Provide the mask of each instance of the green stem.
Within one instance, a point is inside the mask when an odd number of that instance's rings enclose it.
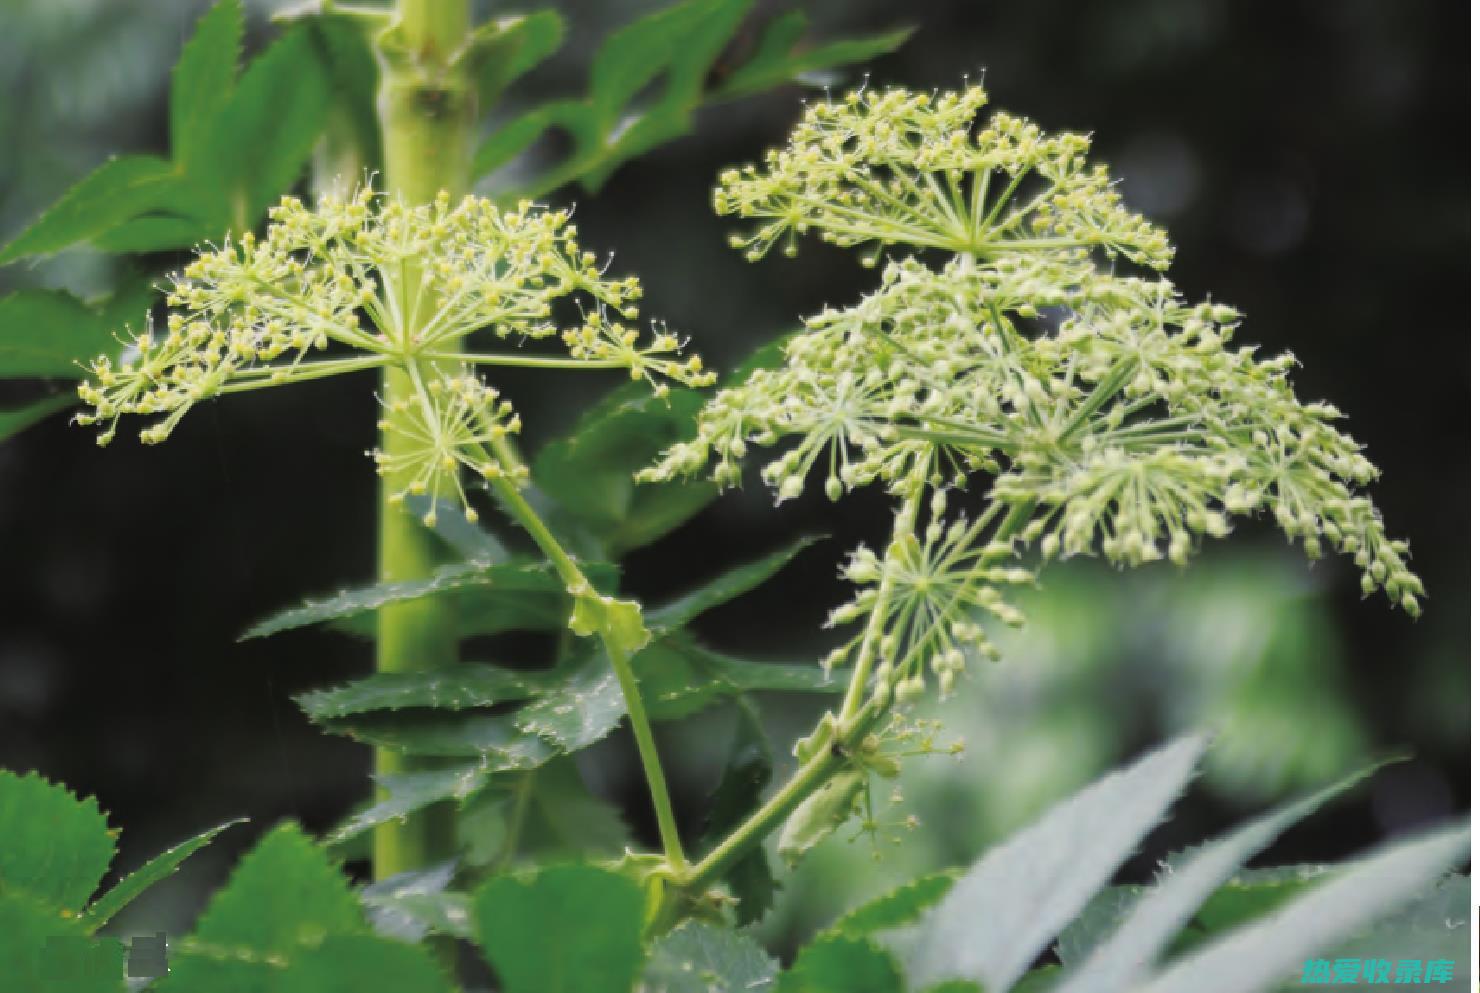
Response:
[[[877,599],[866,623],[865,633],[839,715],[844,722],[858,712],[863,703],[872,669],[875,649],[881,640],[893,591],[894,570],[886,569],[877,589]],[[895,520],[894,530],[886,556],[893,555],[897,544],[914,531],[924,494],[925,478],[929,463],[929,456],[923,454],[918,457],[912,470],[908,493]]]
[[[429,202],[442,190],[457,196],[468,187],[475,111],[475,92],[453,60],[471,31],[469,0],[399,0],[392,25],[376,39],[381,82],[378,102],[387,191],[411,205]],[[457,663],[456,627],[447,601],[432,598],[385,607],[378,616],[376,663],[379,672],[408,672],[450,667]],[[373,874],[378,880],[445,859],[455,851],[455,826],[451,804],[438,804],[403,821],[378,825],[373,836]],[[386,498],[406,487],[407,479],[388,473],[382,480],[379,538],[379,579],[385,583],[425,577],[438,563],[439,551],[432,533],[411,515],[395,508]],[[400,334],[414,333],[424,316],[416,312],[423,303],[418,275],[410,271],[397,281],[392,302],[401,316]],[[413,379],[401,368],[386,369],[382,396],[389,406],[414,395]],[[421,761],[381,748],[374,754],[377,775],[397,774],[423,767]],[[408,440],[404,434],[390,429],[382,432],[381,449],[393,458]]]
[[[822,748],[817,755],[799,767],[781,788],[761,807],[737,827],[691,869],[681,882],[690,893],[700,893],[704,886],[719,877],[747,851],[760,844],[808,797],[849,761],[849,754],[877,724],[884,713],[861,702],[854,711],[849,711],[846,702],[835,733],[833,747]],[[991,543],[1009,540],[1029,522],[1035,508],[1030,504],[1020,504],[1013,507],[998,526]],[[861,685],[867,681],[864,649],[861,645],[853,682]],[[869,623],[888,608],[876,604]]]
[[[688,865],[682,846],[669,792],[651,726],[631,662],[632,652],[611,635],[605,627],[597,631],[620,686],[654,808],[664,852],[673,874],[680,879],[686,873]],[[490,489],[551,562],[567,586],[577,596],[595,596],[594,589],[578,564],[566,551],[509,478],[505,476],[490,480]]]

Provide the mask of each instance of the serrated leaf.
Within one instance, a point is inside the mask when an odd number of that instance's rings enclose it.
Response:
[[[475,30],[466,55],[477,86],[480,107],[492,107],[506,88],[547,58],[560,46],[565,34],[565,20],[556,10],[543,10],[532,13],[506,17],[487,22]]]
[[[774,576],[805,549],[820,540],[818,536],[806,536],[762,558],[734,568],[648,613],[648,625],[656,632],[668,632],[684,626],[697,617],[758,587]]]
[[[575,752],[608,735],[626,714],[626,706],[618,680],[603,655],[591,654],[537,699],[515,712],[515,723],[525,732],[533,734],[562,752]]]
[[[588,865],[546,867],[527,879],[509,876],[493,879],[476,892],[473,899],[477,941],[500,978],[505,993],[630,993],[642,960],[641,935],[645,899],[634,880]],[[579,936],[579,940],[558,940],[555,936]]]
[[[879,945],[865,938],[829,935],[803,948],[792,967],[782,975],[777,986],[777,993],[905,993],[905,982],[898,965],[890,954]]]
[[[1119,925],[1144,893],[1144,887],[1129,885],[1106,886],[1086,903],[1074,920],[1062,930],[1055,945],[1055,954],[1065,966],[1074,967],[1086,959]]]
[[[501,126],[479,146],[474,155],[472,174],[481,176],[500,168],[529,148],[551,127],[560,126],[577,138],[578,145],[589,145],[594,138],[594,116],[588,107],[579,101],[567,100],[545,105],[526,112]],[[591,137],[584,135],[588,129]]]
[[[621,855],[632,841],[629,829],[615,805],[589,791],[572,756],[557,756],[537,768],[498,778],[460,811],[457,828],[466,863],[479,867],[502,867],[530,858],[547,863],[554,860]]]
[[[413,755],[478,758],[482,771],[495,772],[533,769],[556,755],[585,748],[615,730],[626,712],[620,686],[602,654],[591,652],[562,671],[545,674],[539,695],[508,714],[461,713],[421,710],[365,713],[323,721],[327,728],[367,743]]]
[[[569,435],[545,445],[532,464],[532,476],[544,493],[602,542],[611,557],[652,542],[691,517],[719,495],[712,483],[693,481],[638,485],[633,475],[653,462],[661,451],[693,434],[694,417],[703,401],[700,393],[676,388],[665,398],[655,398],[645,383],[634,383],[618,388],[585,413]]]
[[[323,126],[330,99],[329,82],[306,25],[290,28],[247,67],[230,98],[213,123],[206,157],[211,178],[222,188],[222,212],[214,219],[237,233],[249,228],[300,177]]]
[[[1149,974],[1157,958],[1209,897],[1252,856],[1265,848],[1292,825],[1301,820],[1332,797],[1347,790],[1374,770],[1369,769],[1245,824],[1238,829],[1179,858],[1160,880],[1137,902],[1113,936],[1102,944],[1057,987],[1058,993],[1114,993],[1139,986]]]
[[[1246,926],[1204,948],[1178,960],[1143,987],[1137,993],[1179,993],[1194,988],[1207,993],[1260,993],[1281,980],[1291,978],[1304,960],[1403,904],[1464,858],[1469,846],[1469,825],[1464,823],[1425,833],[1385,848],[1349,865],[1256,924]]]
[[[692,650],[704,670],[713,677],[722,680],[736,691],[833,692],[842,690],[846,684],[846,674],[840,671],[830,673],[813,663],[763,663],[739,659],[696,645]]]
[[[326,118],[326,134],[334,133],[337,138],[351,137],[359,152],[359,161],[365,168],[374,169],[381,161],[381,138],[376,103],[378,70],[371,44],[371,32],[356,18],[339,16],[332,10],[309,18],[306,22],[329,83],[331,102]],[[360,176],[340,175],[339,179],[348,183],[359,182]]]
[[[77,920],[60,916],[56,910],[22,893],[0,890],[0,974],[7,990],[53,993],[122,993],[125,989],[123,944],[115,939],[89,937]]]
[[[1472,912],[1470,878],[1452,872],[1413,904],[1383,918],[1333,946],[1319,950],[1319,956],[1334,961],[1345,958],[1386,960],[1396,962],[1403,959],[1448,960],[1455,962],[1453,981],[1430,983],[1440,989],[1473,990],[1468,947],[1470,916]]]
[[[405,500],[405,511],[420,522],[431,512],[434,520],[432,531],[460,560],[483,562],[494,565],[507,563],[511,557],[507,548],[501,540],[477,523],[468,521],[461,509],[446,499],[435,500],[428,496],[411,495]]]
[[[925,875],[894,889],[847,912],[833,924],[829,931],[843,935],[862,936],[911,924],[917,921],[923,913],[943,899],[959,878],[959,872],[939,872]]]
[[[385,898],[376,904],[380,912],[395,916],[399,927],[415,926],[425,933],[442,934],[468,940],[473,939],[471,900],[467,894],[454,892],[410,893],[401,896]]]
[[[921,923],[908,965],[914,986],[956,977],[979,981],[988,993],[1006,992],[1054,937],[1102,887],[1185,788],[1205,747],[1204,738],[1183,737],[1123,770],[1098,780],[980,859]],[[993,921],[991,928],[979,927],[981,921]]]
[[[174,873],[185,860],[211,843],[221,833],[232,826],[246,822],[246,818],[238,818],[221,824],[179,844],[160,854],[121,880],[91,904],[82,916],[82,922],[87,931],[94,932],[109,922],[112,918],[145,892]]]
[[[424,918],[425,899],[444,896],[457,870],[457,860],[450,860],[428,868],[408,871],[366,885],[359,892],[360,900],[367,910],[371,925],[378,935],[412,943],[420,942],[432,928]],[[415,910],[407,910],[407,902],[411,900]]]
[[[662,8],[615,31],[600,47],[593,61],[591,72],[591,91],[593,102],[610,116],[619,114],[645,86],[675,65],[682,65],[692,73],[692,66],[706,59],[712,59],[751,4],[751,0],[689,0]],[[698,35],[713,50],[690,54],[682,51],[680,47],[692,44]],[[689,78],[669,82],[669,88],[690,82]],[[709,21],[711,30],[700,36],[699,32],[705,21]]]
[[[327,936],[365,934],[368,930],[356,898],[344,876],[321,849],[293,823],[285,823],[271,830],[239,863],[225,887],[213,896],[191,935],[198,941],[224,947],[238,947],[262,953],[287,953],[300,946],[317,944]]]
[[[325,723],[325,728],[363,743],[409,755],[454,758],[477,758],[486,772],[502,772],[534,769],[558,753],[554,746],[517,726],[513,714],[451,713],[410,711],[371,713]]]
[[[744,700],[739,704],[735,733],[720,780],[711,796],[701,847],[707,850],[717,844],[759,804],[773,773],[773,759],[769,743],[754,707]],[[758,921],[770,908],[778,888],[764,846],[757,846],[737,860],[724,878],[738,902],[736,909],[738,923],[744,925]]]
[[[301,606],[282,611],[253,625],[241,636],[240,640],[264,637],[285,631],[378,610],[386,605],[442,594],[470,586],[490,587],[502,591],[551,591],[561,588],[546,566],[521,563],[491,564],[482,560],[438,566],[426,579],[401,581],[344,591],[334,596],[318,600],[308,600]]]
[[[806,25],[806,16],[794,11],[779,16],[772,21],[750,60],[727,78],[715,92],[714,98],[719,100],[736,98],[794,82],[804,75],[863,62],[897,49],[909,39],[915,29],[906,28],[858,38],[842,39],[798,51],[794,50]]]
[[[0,441],[37,423],[54,413],[71,405],[75,401],[71,395],[65,394],[46,398],[16,409],[0,411]]]
[[[200,155],[208,141],[211,122],[219,115],[232,94],[242,43],[244,20],[240,0],[217,0],[198,21],[194,34],[184,47],[172,73],[170,95],[170,135],[174,158],[188,168]]]
[[[450,668],[409,672],[377,673],[336,688],[310,691],[296,696],[295,701],[309,718],[317,722],[377,711],[418,707],[451,710],[492,706],[531,698],[539,692],[541,677],[537,674],[519,673],[493,665],[466,662]]]
[[[529,777],[530,796],[520,852],[537,856],[572,855],[587,856],[620,854],[631,841],[630,831],[616,806],[592,794],[581,777],[575,761],[566,755],[550,761],[536,771],[524,774]]]
[[[404,821],[407,816],[435,803],[468,798],[486,783],[490,774],[476,765],[375,776],[381,794],[374,802],[352,815],[325,835],[323,841],[329,845],[338,845],[379,825],[393,821]]]
[[[850,39],[793,52],[806,18],[794,12],[772,21],[749,64],[727,78],[714,67],[753,4],[753,0],[689,0],[656,11],[614,32],[597,51],[586,96],[580,99],[562,99],[527,111],[489,138],[475,155],[474,175],[482,175],[508,162],[553,127],[565,131],[571,141],[565,157],[517,193],[539,197],[568,182],[578,181],[593,192],[623,163],[690,130],[695,112],[706,103],[755,92],[810,72],[859,61],[901,44],[908,33],[893,32],[867,38]],[[651,89],[652,99],[641,99]]]
[[[0,373],[10,377],[49,376],[79,378],[84,371],[80,363],[104,350],[107,332],[100,328],[96,314],[79,299],[62,291],[28,289],[14,292],[0,298]]]
[[[74,244],[94,239],[137,215],[171,208],[179,185],[179,175],[174,164],[153,156],[135,155],[110,159],[76,184],[0,252],[0,265],[26,257],[50,255]]]
[[[642,979],[644,993],[764,993],[772,988],[778,971],[778,963],[752,939],[736,931],[696,921],[687,921],[654,943]]]
[[[96,889],[116,851],[106,819],[93,798],[79,799],[64,787],[48,781],[33,772],[21,777],[7,770],[0,770],[0,891],[23,893],[56,909],[78,912]]]
[[[52,290],[24,289],[0,297],[0,377],[47,377],[78,379],[86,375],[85,362],[102,354],[116,354],[122,347],[115,335],[124,331],[122,322],[114,324],[115,312],[123,308],[112,301],[100,310],[65,292]],[[117,303],[139,305],[138,311],[130,315],[135,326],[142,325],[147,297],[131,289],[123,291]]]
[[[291,964],[272,993],[451,993],[453,986],[426,948],[372,936],[336,936],[328,937],[320,946],[302,953]]]

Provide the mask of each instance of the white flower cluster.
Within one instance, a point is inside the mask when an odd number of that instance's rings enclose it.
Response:
[[[104,426],[98,442],[109,443],[123,414],[163,415],[140,433],[145,443],[162,441],[196,402],[223,394],[375,368],[401,369],[416,385],[416,401],[401,401],[386,415],[391,429],[411,440],[393,455],[376,453],[377,468],[409,480],[406,492],[434,490],[445,482],[465,499],[456,468],[518,476],[521,469],[491,453],[497,439],[518,429],[518,418],[472,370],[477,365],[620,368],[666,392],[665,378],[700,387],[714,381],[696,358],[680,360],[681,341],[665,329],[644,340],[620,320],[636,320],[641,287],[636,278],[607,279],[593,254],[582,250],[566,212],[544,210],[526,201],[507,211],[472,195],[456,202],[443,193],[432,204],[410,207],[366,188],[347,198],[323,196],[313,210],[289,197],[272,210],[265,237],[244,236],[201,254],[173,281],[165,332],[135,335],[117,362],[105,356],[91,363],[92,378],[78,388],[89,407],[76,421]],[[567,355],[547,357],[486,349],[489,340],[519,343],[559,336]],[[564,329],[557,308],[563,305],[577,311]]]
[[[1372,500],[1358,491],[1377,475],[1328,404],[1301,402],[1288,381],[1292,357],[1263,358],[1231,342],[1239,315],[1225,305],[1187,303],[1167,279],[1113,273],[1114,255],[1162,269],[1171,259],[1166,235],[1119,205],[1103,169],[1086,164],[1087,141],[1079,136],[1045,136],[1031,125],[1000,115],[973,131],[985,95],[974,88],[963,94],[866,93],[811,107],[786,149],[769,154],[765,167],[727,171],[716,199],[720,210],[758,221],[740,245],[752,256],[810,229],[835,243],[896,245],[904,256],[885,266],[881,288],[846,310],[824,310],[786,343],[785,361],[717,394],[701,414],[696,438],[671,448],[644,477],[665,478],[713,466],[721,484],[738,483],[741,459],[752,446],[785,446],[762,472],[781,500],[797,496],[818,475],[831,499],[861,485],[881,483],[900,499],[895,535],[883,556],[860,550],[845,571],[863,590],[834,620],[870,619],[868,633],[843,648],[875,655],[875,692],[917,693],[924,660],[947,687],[960,668],[961,649],[980,648],[983,636],[966,607],[1016,623],[999,590],[1032,575],[1007,561],[1029,545],[1048,558],[1094,553],[1128,566],[1164,558],[1183,564],[1202,538],[1227,535],[1232,517],[1266,512],[1314,557],[1328,546],[1349,554],[1364,571],[1363,583],[1417,615],[1423,586],[1406,565],[1407,545],[1389,539]],[[918,540],[918,509],[973,473],[994,477],[983,510],[952,526],[934,514]]]

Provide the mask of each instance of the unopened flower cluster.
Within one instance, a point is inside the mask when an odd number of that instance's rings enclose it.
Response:
[[[860,548],[845,569],[861,590],[833,619],[866,623],[831,661],[869,653],[879,700],[918,695],[926,669],[949,689],[968,651],[990,654],[980,621],[1021,622],[1002,591],[1034,577],[1022,563],[1092,553],[1126,566],[1161,559],[1184,563],[1204,538],[1227,535],[1235,515],[1268,514],[1313,557],[1330,547],[1350,555],[1362,571],[1362,584],[1417,614],[1423,585],[1408,568],[1406,544],[1387,538],[1380,513],[1360,489],[1377,475],[1358,444],[1337,427],[1339,413],[1328,404],[1301,402],[1288,382],[1292,356],[1263,357],[1233,340],[1239,316],[1228,306],[1187,302],[1161,273],[1171,262],[1166,234],[1122,206],[1104,168],[1087,164],[1087,138],[1044,134],[1030,123],[999,114],[979,125],[985,94],[975,87],[959,94],[859,93],[810,107],[786,148],[769,154],[763,166],[726,171],[715,197],[717,208],[754,224],[734,241],[753,259],[810,231],[835,244],[894,248],[878,289],[847,310],[824,310],[786,343],[784,362],[717,394],[702,411],[696,438],[669,449],[647,479],[697,472],[709,464],[721,484],[739,483],[742,457],[753,447],[781,446],[761,475],[783,501],[817,480],[833,500],[859,485],[882,484],[899,500],[894,533],[883,553]],[[946,519],[946,495],[976,473],[991,480],[985,503],[953,523]]]
[[[368,369],[393,368],[409,376],[415,389],[387,409],[385,426],[405,440],[393,454],[375,453],[378,469],[405,480],[403,495],[452,487],[472,516],[459,476],[460,468],[486,478],[524,473],[499,440],[520,428],[518,416],[474,370],[480,365],[620,368],[666,392],[666,378],[697,386],[713,381],[696,359],[681,359],[679,338],[662,329],[645,338],[624,322],[636,321],[641,288],[636,278],[608,279],[592,254],[581,249],[566,212],[543,210],[526,201],[507,211],[471,195],[457,202],[445,195],[416,208],[363,189],[348,198],[324,196],[313,209],[290,197],[273,209],[264,238],[247,233],[215,250],[204,251],[176,278],[167,295],[169,314],[162,334],[154,326],[132,338],[119,359],[97,358],[78,393],[90,409],[76,420],[102,426],[99,443],[111,441],[122,414],[154,415],[140,435],[148,443],[161,442],[197,402],[220,395]],[[511,347],[546,338],[562,340],[567,356],[517,355]]]

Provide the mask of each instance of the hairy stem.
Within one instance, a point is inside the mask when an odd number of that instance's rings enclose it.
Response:
[[[427,203],[443,190],[457,196],[468,186],[475,110],[474,90],[453,61],[470,32],[469,0],[399,0],[392,27],[381,35],[377,46],[381,83],[378,103],[387,191],[410,204]],[[409,672],[456,665],[457,645],[451,608],[443,599],[427,598],[385,607],[378,616],[376,665],[380,672]],[[373,874],[378,880],[450,857],[455,849],[452,805],[438,804],[403,821],[377,825],[373,837]],[[425,577],[437,563],[439,555],[434,536],[414,518],[386,500],[406,486],[407,480],[389,472],[383,479],[380,506],[379,577],[384,583]],[[419,273],[407,271],[396,281],[391,302],[399,316],[400,334],[414,334],[423,318]],[[383,399],[390,405],[414,395],[412,379],[403,369],[387,368],[383,382]],[[392,751],[377,749],[374,769],[381,776],[415,770],[422,763]],[[407,436],[388,428],[381,436],[381,449],[393,458]]]

